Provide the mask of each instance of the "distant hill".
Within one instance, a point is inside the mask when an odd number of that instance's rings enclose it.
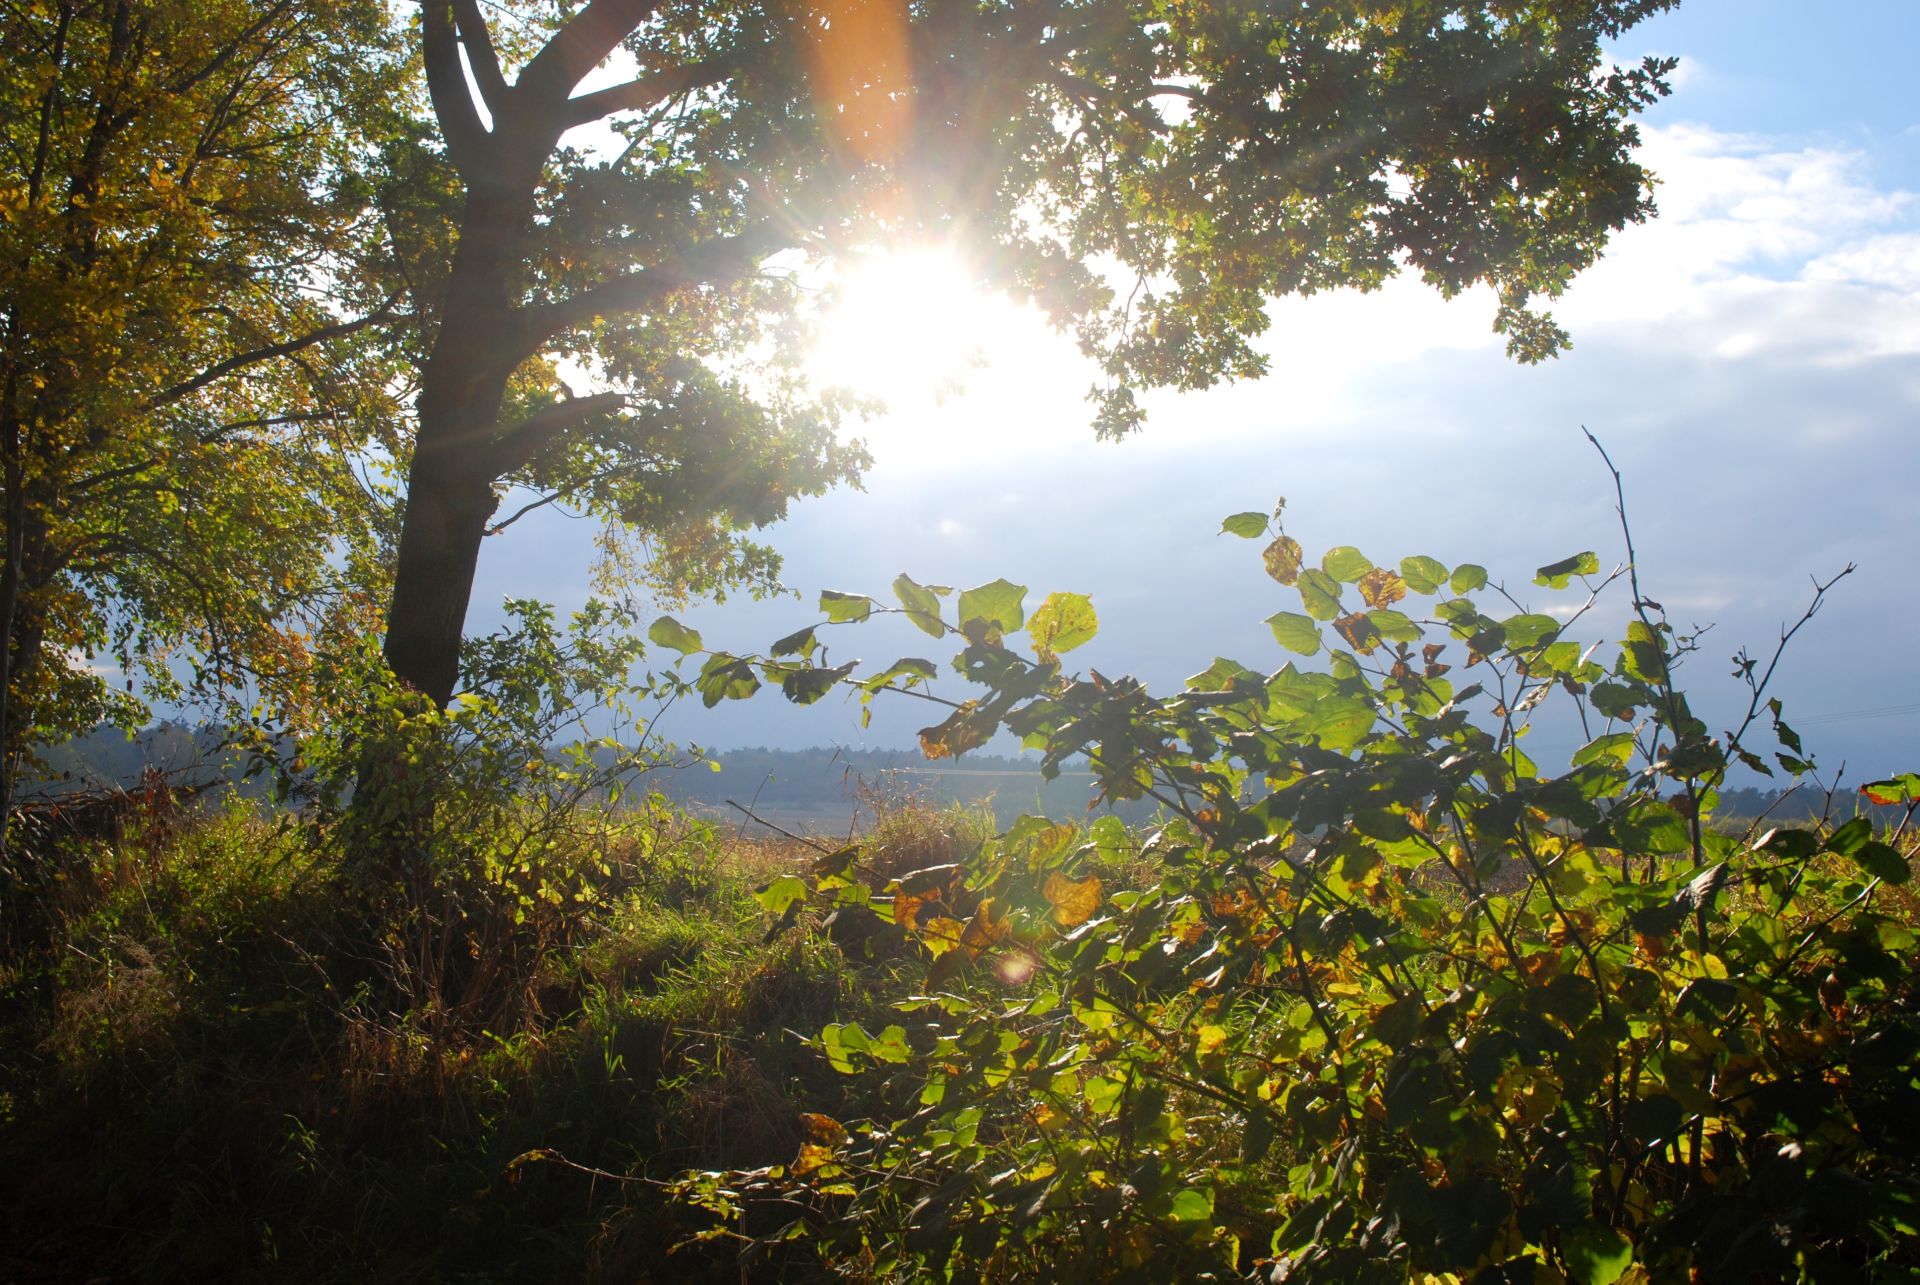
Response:
[[[1051,782],[1040,774],[1038,759],[974,754],[955,760],[928,762],[915,750],[854,750],[824,747],[799,750],[748,748],[710,753],[719,771],[702,766],[649,772],[644,785],[693,809],[722,819],[743,821],[742,808],[777,826],[843,832],[886,800],[912,796],[936,804],[977,804],[991,807],[1001,827],[1026,812],[1065,819],[1089,814],[1095,783],[1083,760],[1069,765]],[[43,769],[22,781],[22,796],[133,785],[150,768],[189,782],[220,780],[252,797],[266,797],[269,787],[262,778],[242,782],[238,762],[222,752],[222,729],[168,722],[129,735],[108,727],[42,752]],[[1766,815],[1783,822],[1818,818],[1827,805],[1823,795],[1811,788],[1781,798],[1777,792],[1748,787],[1723,791],[1719,813],[1726,820]],[[1158,805],[1132,802],[1110,809],[1132,824],[1149,821]],[[1849,791],[1834,803],[1839,813],[1851,813],[1859,796]]]

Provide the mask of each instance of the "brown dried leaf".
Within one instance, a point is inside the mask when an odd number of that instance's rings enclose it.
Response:
[[[1333,622],[1336,629],[1359,654],[1368,655],[1372,653],[1375,644],[1382,641],[1378,631],[1365,612],[1355,612],[1337,619]]]
[[[1376,567],[1362,578],[1358,586],[1363,601],[1371,608],[1385,608],[1407,597],[1408,589],[1405,580],[1394,572],[1383,567]]]
[[[1289,536],[1281,535],[1268,545],[1263,554],[1263,559],[1268,575],[1283,585],[1291,586],[1295,584],[1304,560],[1303,550],[1298,542]]]

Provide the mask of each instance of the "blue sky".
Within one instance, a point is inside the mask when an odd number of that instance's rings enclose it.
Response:
[[[1693,0],[1631,33],[1619,52],[1681,55],[1676,94],[1645,117],[1645,157],[1661,178],[1661,218],[1625,234],[1555,310],[1574,335],[1574,351],[1539,368],[1512,365],[1488,331],[1492,302],[1472,295],[1447,304],[1409,280],[1372,296],[1343,295],[1275,304],[1269,379],[1201,394],[1156,397],[1147,431],[1123,444],[1094,443],[1081,395],[1091,380],[1070,347],[1006,304],[973,303],[965,336],[988,360],[956,398],[894,389],[894,413],[867,427],[877,459],[864,487],[805,504],[770,534],[805,601],[734,603],[680,613],[716,646],[751,650],[814,618],[811,599],[823,587],[885,595],[895,574],[962,587],[995,578],[1092,594],[1102,636],[1069,659],[1168,688],[1222,654],[1266,670],[1285,660],[1260,620],[1295,602],[1260,572],[1257,546],[1216,534],[1221,516],[1288,498],[1288,529],[1312,551],[1352,543],[1380,562],[1411,553],[1482,563],[1540,606],[1553,600],[1528,585],[1535,566],[1589,548],[1610,564],[1621,554],[1609,479],[1580,430],[1598,433],[1625,473],[1644,585],[1680,625],[1712,625],[1688,675],[1697,704],[1718,724],[1731,718],[1737,694],[1725,660],[1739,647],[1765,652],[1806,603],[1810,579],[1859,565],[1790,651],[1778,690],[1826,769],[1847,761],[1849,780],[1920,766],[1920,575],[1920,132],[1907,62],[1920,44],[1920,5],[1908,0]],[[863,732],[854,707],[831,699],[801,711],[770,697],[710,712],[677,707],[662,728],[670,738],[713,746],[908,746],[925,707],[884,708]],[[535,596],[573,607],[585,598],[593,523],[550,513],[515,526],[486,547],[469,628],[490,628],[503,596]],[[928,654],[923,636],[887,624],[845,634],[845,658]],[[1617,597],[1591,620],[1584,636],[1616,635],[1626,604]],[[1566,750],[1543,731],[1535,758]]]

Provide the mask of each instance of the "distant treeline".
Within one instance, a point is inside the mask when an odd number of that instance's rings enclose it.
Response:
[[[931,763],[914,750],[854,750],[830,747],[784,750],[756,747],[708,753],[719,772],[702,765],[648,772],[645,787],[711,814],[737,815],[733,803],[773,820],[808,816],[838,821],[907,795],[940,804],[988,804],[1003,826],[1024,813],[1065,818],[1084,816],[1094,802],[1094,781],[1084,762],[1070,763],[1053,781],[1042,777],[1038,759],[978,754]],[[271,789],[265,778],[244,779],[240,759],[226,749],[222,728],[164,722],[132,735],[107,727],[41,752],[41,766],[22,781],[21,794],[30,795],[133,785],[150,769],[194,783],[221,779],[251,797],[265,797]],[[1813,821],[1830,808],[1827,797],[1808,788],[1783,797],[1778,792],[1743,786],[1722,791],[1717,814],[1725,821],[1765,815],[1781,821]],[[1149,801],[1110,808],[1132,824],[1151,820],[1158,806]],[[1849,789],[1832,801],[1831,810],[1844,815],[1868,804]]]

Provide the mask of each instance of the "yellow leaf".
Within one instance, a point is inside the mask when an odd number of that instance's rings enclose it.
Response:
[[[848,1130],[836,1119],[823,1114],[804,1112],[799,1117],[810,1138],[815,1142],[828,1147],[836,1147],[844,1144],[849,1138]]]
[[[1048,876],[1042,888],[1043,895],[1052,907],[1052,918],[1063,927],[1073,927],[1091,918],[1101,903],[1102,883],[1096,875],[1076,882],[1056,870]]]
[[[965,925],[959,920],[939,915],[929,919],[919,930],[921,941],[936,958],[958,946],[965,931]]]

